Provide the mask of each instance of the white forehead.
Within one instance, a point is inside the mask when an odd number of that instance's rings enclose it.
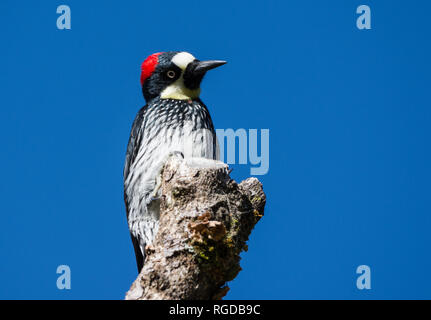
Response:
[[[187,52],[179,52],[181,53],[177,53],[172,59],[172,62],[176,65],[183,70],[185,70],[188,64],[194,60],[195,60],[195,57],[189,53]]]

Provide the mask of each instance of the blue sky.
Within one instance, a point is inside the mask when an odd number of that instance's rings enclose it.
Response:
[[[1,74],[0,138],[1,142],[0,299],[121,299],[136,275],[134,255],[127,228],[122,190],[122,167],[131,124],[137,111],[144,103],[139,84],[139,66],[146,56],[158,51],[187,50],[200,59],[225,59],[229,63],[208,75],[203,83],[201,98],[208,105],[216,128],[270,128],[270,168],[268,174],[260,177],[268,198],[265,215],[251,235],[248,252],[243,254],[242,271],[230,285],[229,299],[431,299],[431,260],[429,252],[431,223],[430,83],[430,3],[423,1],[296,0],[286,1],[108,1],[0,1]],[[372,30],[357,30],[356,25],[356,7],[368,3],[372,12]],[[356,267],[364,264],[371,267],[372,290],[356,289]],[[72,30],[58,30],[56,8],[62,4],[68,4],[72,11]],[[62,264],[70,265],[72,273],[72,290],[58,290],[56,268]],[[234,165],[233,177],[239,181],[249,177],[250,165]]]

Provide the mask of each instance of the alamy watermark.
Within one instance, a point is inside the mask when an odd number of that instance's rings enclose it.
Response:
[[[357,279],[356,284],[356,285],[359,290],[365,290],[363,289],[370,290],[371,288],[371,270],[369,266],[365,265],[361,265],[357,267],[356,272],[356,273],[360,275]]]
[[[269,143],[270,129],[246,129],[242,128],[236,129],[217,129],[215,142],[213,132],[208,129],[193,129],[195,123],[191,122],[185,122],[181,129],[169,129],[169,135],[171,138],[170,145],[177,145],[176,151],[182,152],[186,158],[195,157],[214,158],[228,164],[250,165],[250,175],[260,176],[267,174],[269,170]],[[157,141],[153,141],[154,146],[149,145],[148,148],[158,147]]]
[[[71,28],[71,10],[69,6],[67,5],[61,5],[57,7],[57,14],[61,14],[60,15],[57,19],[57,28],[60,30],[70,30]]]
[[[359,30],[370,30],[371,28],[371,10],[369,6],[365,5],[361,5],[357,8],[356,13],[361,15],[357,18],[356,25]]]
[[[260,138],[258,129],[245,129],[241,128],[236,130],[230,129],[217,129],[216,131],[220,152],[220,160],[228,164],[236,164],[236,152],[237,140],[238,142],[238,164],[251,164],[250,173],[252,175],[264,175],[268,173],[269,169],[269,129],[260,129]],[[260,140],[260,153],[258,148]]]
[[[67,265],[59,265],[57,268],[56,273],[60,275],[61,276],[58,276],[56,284],[58,289],[61,290],[70,290],[71,288],[71,270],[69,266]]]

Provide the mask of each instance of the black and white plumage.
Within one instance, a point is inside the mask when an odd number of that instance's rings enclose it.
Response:
[[[128,223],[134,248],[139,272],[143,265],[145,257],[145,247],[151,244],[157,232],[159,216],[160,176],[162,167],[170,156],[193,157],[200,157],[212,159],[218,159],[217,142],[213,125],[208,109],[199,98],[199,85],[206,71],[225,63],[224,61],[199,61],[190,54],[185,52],[168,52],[151,55],[142,65],[141,83],[147,103],[138,113],[133,124],[127,150],[124,171],[124,193]]]

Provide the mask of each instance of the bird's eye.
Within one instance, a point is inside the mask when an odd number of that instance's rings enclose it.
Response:
[[[167,73],[167,76],[172,79],[174,78],[176,74],[175,75],[175,71],[171,70],[170,69]]]

